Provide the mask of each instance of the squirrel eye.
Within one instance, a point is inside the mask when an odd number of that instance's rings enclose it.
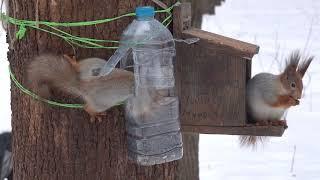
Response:
[[[296,85],[293,81],[291,84],[292,89],[293,88],[297,87],[296,86]]]

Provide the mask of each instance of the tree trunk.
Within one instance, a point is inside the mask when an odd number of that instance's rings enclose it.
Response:
[[[149,167],[138,166],[128,160],[123,107],[116,107],[109,110],[102,123],[90,123],[88,115],[82,110],[53,107],[35,100],[21,92],[16,86],[12,85],[11,90],[12,120],[14,167],[14,180],[47,180],[51,179],[64,180],[82,180],[101,179],[108,180],[141,179],[158,179],[175,180],[177,162],[173,162]],[[9,5],[9,15],[19,19],[55,21],[62,22],[93,20],[117,16],[128,12],[132,12],[137,5],[151,4],[151,0],[74,0],[70,1],[58,0],[10,0]],[[13,39],[18,28],[13,25],[9,25],[9,31],[8,42],[10,46],[8,57],[12,71],[23,85],[27,85],[26,72],[26,66],[33,56],[45,52],[49,52],[61,54],[71,54],[75,53],[78,59],[95,56],[107,59],[114,52],[109,50],[101,50],[83,49],[75,47],[74,51],[65,41],[42,32],[28,29],[25,37],[20,41]],[[100,39],[118,39],[120,34],[133,18],[125,18],[116,21],[101,25],[70,28],[64,28],[75,35]],[[64,102],[82,102],[72,97],[55,91],[53,99]],[[166,0],[165,3],[171,5],[174,0]]]
[[[199,178],[199,134],[189,133],[183,133],[183,142],[184,154],[183,159],[179,161],[178,165],[177,174],[177,180],[198,180]]]

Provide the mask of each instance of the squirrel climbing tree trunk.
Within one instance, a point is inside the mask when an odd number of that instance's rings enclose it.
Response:
[[[54,107],[35,100],[21,92],[16,86],[12,85],[11,92],[14,172],[14,180],[77,180],[106,179],[110,180],[137,179],[157,179],[174,180],[176,176],[177,161],[149,167],[138,166],[127,160],[127,145],[125,133],[125,124],[123,107],[115,107],[108,111],[102,123],[90,123],[88,115],[83,110]],[[89,1],[79,0],[68,1],[60,0],[30,0],[26,1],[12,0],[9,3],[8,15],[18,19],[37,20],[63,22],[70,22],[102,19],[117,16],[128,12],[132,12],[137,5],[155,5],[149,0],[93,0]],[[108,58],[114,51],[103,49],[94,49],[72,48],[63,40],[43,32],[27,29],[26,36],[20,40],[15,40],[15,34],[19,28],[9,24],[8,33],[9,52],[8,57],[12,71],[23,85],[27,86],[26,71],[26,66],[33,56],[46,52],[61,54],[75,54],[77,58],[93,57]],[[75,35],[100,39],[119,39],[120,34],[133,18],[125,18],[123,19],[100,25],[68,28],[63,28]],[[74,97],[58,92],[54,92],[54,100],[70,103],[81,102]],[[174,4],[173,0],[162,0],[169,5]]]

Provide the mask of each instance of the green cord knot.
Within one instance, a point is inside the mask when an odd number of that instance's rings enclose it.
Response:
[[[26,28],[25,24],[21,23],[23,24],[19,25],[19,29],[16,34],[16,38],[19,40],[21,40],[26,34],[27,29]]]
[[[86,48],[96,48],[113,49],[117,49],[119,41],[115,40],[111,40],[97,39],[85,37],[81,37],[73,35],[65,31],[60,29],[59,27],[72,27],[89,26],[101,24],[106,23],[117,20],[122,18],[127,17],[135,16],[135,13],[129,13],[115,17],[90,21],[76,22],[55,22],[41,21],[37,21],[18,19],[8,16],[3,13],[1,13],[0,21],[1,20],[8,23],[10,23],[20,27],[16,34],[16,38],[19,40],[23,39],[26,35],[27,28],[39,30],[61,38],[73,47],[75,45],[79,47]],[[172,21],[172,15],[171,11],[175,6],[179,6],[181,3],[178,1],[170,7],[166,8],[168,9],[157,10],[156,13],[167,13],[168,15],[162,22],[167,28]],[[112,45],[108,44],[112,43]]]

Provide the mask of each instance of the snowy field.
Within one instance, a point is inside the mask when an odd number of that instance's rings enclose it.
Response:
[[[277,73],[282,68],[279,62],[293,50],[298,48],[317,57],[316,62],[312,64],[304,83],[308,85],[305,91],[305,95],[300,106],[292,109],[287,116],[289,128],[281,138],[272,138],[268,143],[254,151],[247,149],[239,149],[237,136],[201,135],[200,142],[200,180],[285,180],[289,179],[314,180],[320,180],[320,142],[320,123],[319,119],[320,113],[320,50],[320,1],[316,0],[259,0],[227,0],[222,6],[217,8],[217,16],[204,16],[203,29],[212,32],[257,44],[260,48],[260,53],[253,60],[253,74],[264,71]],[[11,129],[10,118],[10,99],[9,76],[7,67],[6,54],[5,33],[0,31],[0,42],[0,73],[0,91],[1,95],[0,106],[0,132]],[[294,147],[296,147],[295,161],[291,173],[291,167]]]
[[[0,95],[1,93],[0,102],[0,132],[11,130],[11,122],[10,124],[11,117],[10,96],[10,80],[8,68],[9,62],[8,64],[7,58],[7,54],[8,46],[6,43],[6,34],[2,28],[2,26],[0,26]]]
[[[289,127],[282,138],[271,138],[270,141],[255,150],[239,148],[237,136],[205,135],[200,135],[200,180],[286,180],[290,179],[309,180],[320,180],[320,129],[320,55],[320,1],[314,0],[263,0],[226,0],[221,7],[217,7],[215,16],[204,15],[202,28],[205,30],[256,44],[260,46],[260,53],[253,58],[253,74],[265,71],[269,72],[278,73],[282,69],[281,62],[293,49],[301,49],[304,53],[316,56],[316,61],[311,64],[308,75],[305,77],[304,82],[307,86],[300,106],[291,109],[288,114],[287,118]],[[294,147],[297,147],[292,172],[291,168]]]

